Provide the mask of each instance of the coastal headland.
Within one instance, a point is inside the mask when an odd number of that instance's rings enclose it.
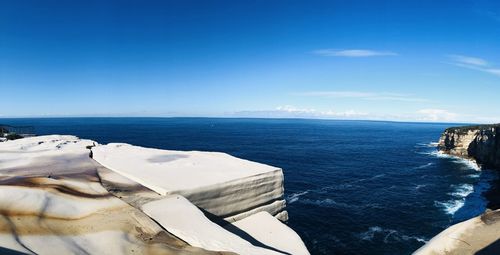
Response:
[[[449,227],[430,240],[429,242],[414,253],[419,255],[424,254],[500,254],[500,204],[499,179],[491,185],[493,186],[485,195],[489,201],[487,210],[481,215]],[[500,170],[500,124],[493,125],[482,125],[458,127],[447,128],[440,137],[438,148],[439,152],[473,161],[482,169],[489,169]]]

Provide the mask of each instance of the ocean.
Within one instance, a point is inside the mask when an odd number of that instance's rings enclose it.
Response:
[[[487,202],[482,194],[499,175],[494,171],[486,170],[479,171],[475,165],[467,161],[438,154],[435,146],[442,131],[453,124],[410,123],[359,121],[284,119],[168,118],[44,118],[40,119],[1,119],[2,124],[34,126],[37,134],[69,134],[94,140],[100,143],[119,142],[164,149],[184,150],[221,151],[242,158],[280,167],[285,171],[285,193],[290,220],[286,223],[301,236],[312,254],[409,254],[423,245],[432,237],[452,224],[478,215],[484,211]]]

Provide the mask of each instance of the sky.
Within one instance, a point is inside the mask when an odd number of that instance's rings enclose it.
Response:
[[[127,116],[169,116],[315,118],[488,123],[500,121],[500,1],[277,1],[271,0],[249,1],[180,1],[14,1],[0,0],[0,117]]]

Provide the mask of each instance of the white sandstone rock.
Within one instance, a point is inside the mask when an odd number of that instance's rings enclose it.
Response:
[[[220,226],[212,222],[195,206],[182,196],[178,195],[171,195],[163,199],[150,202],[142,206],[142,211],[148,215],[161,225],[168,231],[191,245],[209,250],[229,251],[244,255],[251,255],[282,254],[270,250],[254,246],[236,235],[231,233]],[[282,238],[282,236],[276,235],[275,238]]]
[[[230,231],[238,230],[236,232],[242,231],[244,232],[259,242],[278,251],[296,255],[310,255],[305,245],[299,236],[290,228],[268,213],[266,212],[260,212],[241,220],[235,222],[225,227]]]
[[[494,248],[500,237],[500,209],[495,211],[489,211],[480,216],[458,223],[449,227],[434,237],[422,247],[413,253],[415,255],[427,255],[450,254],[495,254],[494,250],[498,251],[498,246]]]
[[[174,151],[145,148],[126,144],[109,144],[92,148],[94,159],[102,165],[123,175],[163,195],[172,194],[180,194],[199,207],[214,215],[224,218],[229,221],[235,221],[247,216],[247,211],[259,212],[258,207],[273,214],[281,213],[285,206],[283,198],[283,174],[280,168],[270,166],[237,158],[224,153],[189,151]]]

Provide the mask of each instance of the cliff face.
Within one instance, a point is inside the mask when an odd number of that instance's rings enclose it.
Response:
[[[496,124],[494,125],[485,125],[475,126],[455,127],[446,129],[442,135],[438,146],[439,150],[451,155],[474,159],[477,163],[483,167],[488,168],[500,169],[500,124]]]

